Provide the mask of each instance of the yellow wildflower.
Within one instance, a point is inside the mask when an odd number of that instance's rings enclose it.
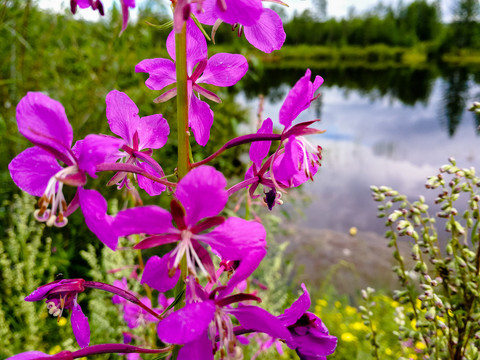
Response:
[[[317,301],[317,305],[321,307],[326,307],[328,304],[326,300],[324,299],[320,299]]]
[[[66,318],[64,317],[60,317],[62,318],[59,318],[57,322],[58,326],[65,326],[67,323],[68,322]]]
[[[351,324],[351,328],[356,331],[367,331],[369,330],[367,326],[362,322],[361,322],[358,321]]]
[[[342,341],[347,342],[354,342],[358,340],[356,336],[348,332],[344,332],[346,333],[342,333],[341,338]]]
[[[426,347],[426,346],[423,342],[419,341],[418,340],[415,344],[415,347],[420,350],[424,350]]]
[[[345,309],[347,315],[351,316],[352,315],[353,315],[357,313],[357,309],[354,307],[347,305]]]
[[[62,349],[59,345],[55,345],[49,352],[49,355],[53,355],[59,353]]]

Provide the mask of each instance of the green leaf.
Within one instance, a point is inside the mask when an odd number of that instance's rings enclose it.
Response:
[[[185,292],[185,289],[183,289],[182,292],[180,292],[172,303],[164,310],[160,316],[163,316],[166,312],[172,308],[180,301],[183,296]]]

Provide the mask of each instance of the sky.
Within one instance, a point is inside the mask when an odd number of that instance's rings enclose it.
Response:
[[[348,13],[350,8],[354,7],[357,13],[361,13],[372,8],[380,2],[380,0],[361,0],[363,1],[353,0],[327,0],[327,16],[340,18],[345,17]],[[69,8],[69,0],[37,0],[40,7],[57,11],[62,11],[66,8]],[[296,10],[300,12],[313,7],[311,0],[283,0],[289,5],[287,12],[291,14]],[[451,17],[452,8],[455,0],[441,0],[442,12],[444,20],[448,21]],[[78,12],[76,16],[80,16],[85,19],[92,20],[96,20],[99,18],[98,14],[90,9],[86,9]],[[384,5],[391,5],[396,6],[400,0],[381,0]],[[117,0],[102,0],[105,8],[108,9]],[[137,0],[137,6],[141,7],[148,0]],[[411,0],[403,0],[404,5],[413,1]],[[132,18],[135,19],[135,9],[131,14]],[[165,0],[165,4],[170,2]]]

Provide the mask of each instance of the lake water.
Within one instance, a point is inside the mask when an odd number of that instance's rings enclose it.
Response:
[[[438,191],[426,190],[424,186],[426,178],[437,173],[439,167],[447,162],[448,157],[455,157],[460,168],[474,166],[480,173],[480,152],[479,119],[465,109],[475,100],[480,100],[480,89],[470,72],[450,70],[444,77],[422,76],[415,83],[415,74],[405,79],[402,91],[395,88],[397,81],[392,86],[363,88],[358,83],[354,86],[329,82],[330,70],[312,72],[325,78],[320,101],[298,117],[298,122],[318,118],[322,120],[318,127],[327,130],[325,134],[314,136],[311,142],[320,145],[324,148],[322,166],[313,183],[309,183],[303,188],[312,201],[304,210],[305,216],[294,220],[310,227],[331,229],[346,233],[354,225],[361,231],[373,231],[384,234],[384,220],[376,218],[376,203],[371,199],[370,185],[388,185],[412,198],[424,193],[428,199],[433,199]],[[291,76],[272,87],[260,89],[265,95],[264,118],[278,119],[278,113],[286,93],[302,73],[297,71],[296,77]],[[254,117],[260,101],[255,96],[255,90],[248,89],[236,97],[239,102],[249,106]],[[378,83],[382,83],[382,77],[377,76]],[[276,77],[271,73],[269,78]]]

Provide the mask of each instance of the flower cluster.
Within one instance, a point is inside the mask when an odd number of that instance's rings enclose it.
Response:
[[[140,283],[148,289],[148,296],[143,297],[128,290],[126,279],[118,280],[112,285],[78,279],[60,279],[42,286],[26,297],[27,301],[46,300],[49,314],[59,317],[70,310],[73,331],[81,351],[55,354],[55,359],[69,359],[100,353],[166,353],[171,351],[175,359],[213,359],[218,352],[221,358],[233,359],[241,356],[241,335],[259,332],[269,335],[272,343],[280,340],[304,359],[324,358],[335,351],[336,340],[317,316],[309,312],[310,298],[304,284],[302,295],[281,315],[276,316],[251,303],[261,301],[260,297],[240,289],[267,254],[266,230],[260,222],[225,216],[225,210],[232,194],[248,187],[251,198],[257,198],[256,191],[261,184],[264,188],[264,201],[269,210],[281,203],[280,194],[313,178],[321,162],[321,147],[312,145],[304,136],[324,132],[313,127],[317,120],[294,124],[299,114],[309,107],[323,81],[319,75],[312,79],[308,69],[289,92],[280,111],[278,122],[283,128],[280,133],[274,133],[274,120],[267,118],[256,133],[232,139],[210,156],[196,163],[190,163],[188,136],[191,130],[197,143],[204,147],[210,139],[214,112],[202,98],[219,103],[221,99],[210,89],[235,85],[248,71],[248,62],[243,55],[220,53],[208,57],[207,42],[198,24],[213,25],[213,33],[222,21],[244,33],[248,41],[266,53],[280,48],[285,38],[280,18],[271,10],[263,7],[261,0],[172,0],[174,26],[165,44],[171,59],[146,59],[139,62],[134,71],[148,73],[147,87],[152,90],[166,90],[154,101],[160,104],[177,96],[179,145],[178,167],[168,178],[176,176],[179,181],[169,182],[163,168],[153,157],[153,152],[165,146],[170,132],[170,125],[160,113],[140,117],[138,108],[127,94],[113,89],[106,97],[106,118],[114,136],[93,134],[73,144],[73,132],[62,104],[41,93],[28,93],[17,106],[17,129],[35,146],[22,152],[10,162],[9,169],[13,180],[20,188],[39,199],[35,217],[49,226],[61,227],[67,225],[69,215],[80,206],[88,228],[111,250],[117,251],[119,237],[128,237],[134,244],[132,248],[157,253],[137,266],[142,272]],[[125,344],[90,345],[90,327],[77,298],[86,287],[114,293],[112,300],[124,314],[124,320],[130,329],[155,323],[159,339],[165,344],[173,344],[160,349],[148,349],[127,344],[136,340],[125,332]],[[169,210],[154,205],[123,208],[114,215],[107,214],[107,203],[99,191],[86,188],[101,171],[114,173],[107,184],[132,190],[137,186],[153,197],[167,191],[171,196]],[[243,181],[226,187],[231,181],[209,163],[227,149],[249,143],[252,164]],[[104,14],[101,1],[71,0],[72,9],[90,7]],[[32,359],[48,357],[39,351],[15,355],[12,359]],[[124,13],[124,31],[128,18],[128,8],[135,7],[135,1],[121,0]],[[64,186],[76,187],[76,193],[68,203],[63,193]],[[158,308],[153,307],[152,289],[158,292]],[[166,293],[175,295],[167,301]],[[271,150],[273,141],[279,144]]]

